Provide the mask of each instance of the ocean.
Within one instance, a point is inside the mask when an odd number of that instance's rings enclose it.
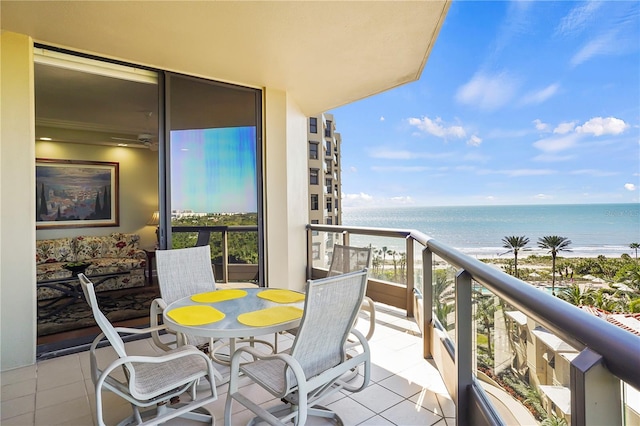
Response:
[[[632,243],[640,243],[640,204],[586,204],[582,205],[540,205],[436,207],[350,208],[343,209],[343,225],[348,226],[358,226],[409,229],[415,229],[469,255],[479,258],[491,258],[505,254],[501,239],[506,236],[527,236],[530,242],[521,256],[549,254],[537,246],[538,238],[551,235],[563,236],[571,240],[570,252],[562,251],[560,257],[594,257],[601,255],[608,257],[619,257],[623,252],[635,257],[635,251],[628,246]],[[376,247],[386,246],[390,249],[404,252],[404,242],[398,239],[363,237],[353,235],[350,240],[352,245],[372,245]]]

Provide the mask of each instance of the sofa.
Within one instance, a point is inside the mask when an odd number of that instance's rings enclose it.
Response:
[[[88,276],[99,274],[124,273],[106,280],[96,288],[96,292],[145,286],[145,277],[144,273],[147,259],[145,251],[139,248],[139,234],[114,233],[105,236],[82,236],[40,240],[36,240],[36,261],[37,283],[47,280],[73,278],[71,271],[64,268],[65,264],[83,262],[90,263],[84,272]],[[37,294],[38,301],[60,297],[63,293],[45,285],[38,285]]]

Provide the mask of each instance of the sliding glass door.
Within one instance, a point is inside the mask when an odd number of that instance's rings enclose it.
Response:
[[[262,256],[261,177],[261,92],[257,90],[167,73],[166,78],[166,142],[163,148],[165,164],[162,189],[163,193],[161,229],[162,245],[168,248],[191,247],[197,245],[209,245],[217,281],[250,282],[263,283],[261,260]]]

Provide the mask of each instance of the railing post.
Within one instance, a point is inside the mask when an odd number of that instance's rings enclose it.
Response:
[[[423,304],[422,319],[423,345],[423,354],[424,358],[428,358],[432,356],[431,351],[432,341],[433,335],[432,331],[433,325],[433,288],[432,284],[433,280],[433,268],[432,264],[433,256],[432,252],[428,248],[422,249],[422,267],[423,271],[422,300]]]
[[[223,282],[226,283],[228,282],[228,264],[229,266],[228,257],[228,232],[226,229],[222,231],[222,268]]]
[[[608,371],[604,365],[602,356],[586,347],[571,363],[570,377],[571,381],[571,426],[586,425],[601,425],[608,424],[615,425],[622,424],[622,409],[620,380]]]
[[[457,424],[467,424],[470,420],[470,416],[472,376],[472,357],[473,351],[472,344],[472,299],[471,295],[472,279],[470,274],[464,270],[460,270],[456,275],[455,294],[455,356],[456,378],[457,383],[455,391],[456,411],[456,420]]]
[[[313,259],[312,255],[313,249],[313,230],[307,227],[307,270],[306,279],[312,279]]]
[[[406,255],[405,259],[406,267],[406,295],[407,317],[415,317],[413,300],[414,298],[414,254],[413,239],[407,236],[406,240]]]
[[[344,231],[342,232],[343,236],[343,245],[348,246],[350,245],[350,235],[348,231]]]

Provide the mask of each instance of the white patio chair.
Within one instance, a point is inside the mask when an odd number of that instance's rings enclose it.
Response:
[[[365,270],[307,282],[303,316],[294,343],[289,350],[275,354],[265,354],[252,347],[239,348],[232,356],[231,371],[228,394],[225,405],[225,425],[231,425],[232,403],[235,399],[254,413],[261,419],[272,425],[281,425],[291,420],[297,425],[304,425],[308,416],[319,416],[335,419],[339,425],[342,421],[336,413],[321,406],[322,402],[335,393],[341,391],[358,392],[368,385],[370,377],[370,354],[368,342],[360,332],[351,328],[358,313],[366,287],[367,274]],[[242,374],[285,403],[267,410],[251,400],[241,391],[251,389],[252,385],[239,388],[239,381]],[[360,365],[364,365],[363,377],[361,385],[350,384],[343,379],[344,375]],[[350,334],[356,336],[360,344],[361,352],[347,355],[346,342]],[[251,355],[255,361],[244,364],[243,353]]]
[[[209,245],[188,248],[156,251],[156,260],[157,274],[161,297],[154,300],[150,308],[150,323],[152,327],[158,325],[164,309],[170,304],[179,299],[200,293],[215,291],[217,287],[211,262],[210,249]],[[212,339],[193,335],[178,335],[168,328],[167,333],[177,337],[172,341],[163,340],[158,332],[152,333],[152,338],[155,344],[166,351],[182,344],[191,344],[208,353],[212,359],[220,363],[227,363],[215,353],[230,344],[227,342],[216,342]],[[277,349],[277,336],[273,345],[266,341],[252,338],[244,340],[241,339],[237,342],[248,342],[252,344],[263,344],[275,350]],[[222,383],[222,376],[218,378]]]
[[[132,405],[133,415],[118,424],[123,425],[133,422],[146,425],[156,425],[176,417],[181,417],[213,424],[215,418],[203,406],[216,400],[217,396],[214,377],[215,371],[209,357],[193,346],[186,345],[155,356],[138,356],[128,355],[120,333],[133,334],[148,334],[151,329],[114,328],[104,314],[100,311],[92,282],[83,274],[78,275],[86,299],[91,307],[95,320],[102,332],[93,342],[90,348],[90,361],[92,378],[95,388],[97,425],[104,425],[103,412],[103,390],[110,391],[127,400]],[[208,379],[210,395],[184,404],[170,404],[173,399],[190,390],[194,390],[196,384],[202,378]],[[98,345],[106,338],[117,354],[118,358],[103,369],[99,367],[98,357],[96,352]],[[158,408],[144,411],[140,409],[154,406]]]
[[[156,251],[156,263],[158,282],[160,290],[160,298],[156,298],[152,303],[150,309],[150,325],[153,327],[157,326],[164,310],[169,304],[179,299],[199,293],[208,292],[216,290],[216,285],[211,262],[210,246],[202,246],[179,249]],[[203,349],[211,350],[213,346],[211,339],[195,336],[180,336],[187,343]],[[156,345],[165,350],[169,350],[182,343],[176,335],[176,340],[167,342],[162,340],[158,332],[154,332],[151,337]],[[166,333],[175,334],[170,329]]]
[[[365,268],[369,268],[371,256],[371,247],[357,247],[335,244],[333,250],[332,258],[327,276],[333,276],[358,270]],[[364,296],[360,311],[360,313],[364,313],[368,316],[369,322],[369,329],[365,337],[369,341],[372,337],[375,330],[375,305],[371,298]]]

